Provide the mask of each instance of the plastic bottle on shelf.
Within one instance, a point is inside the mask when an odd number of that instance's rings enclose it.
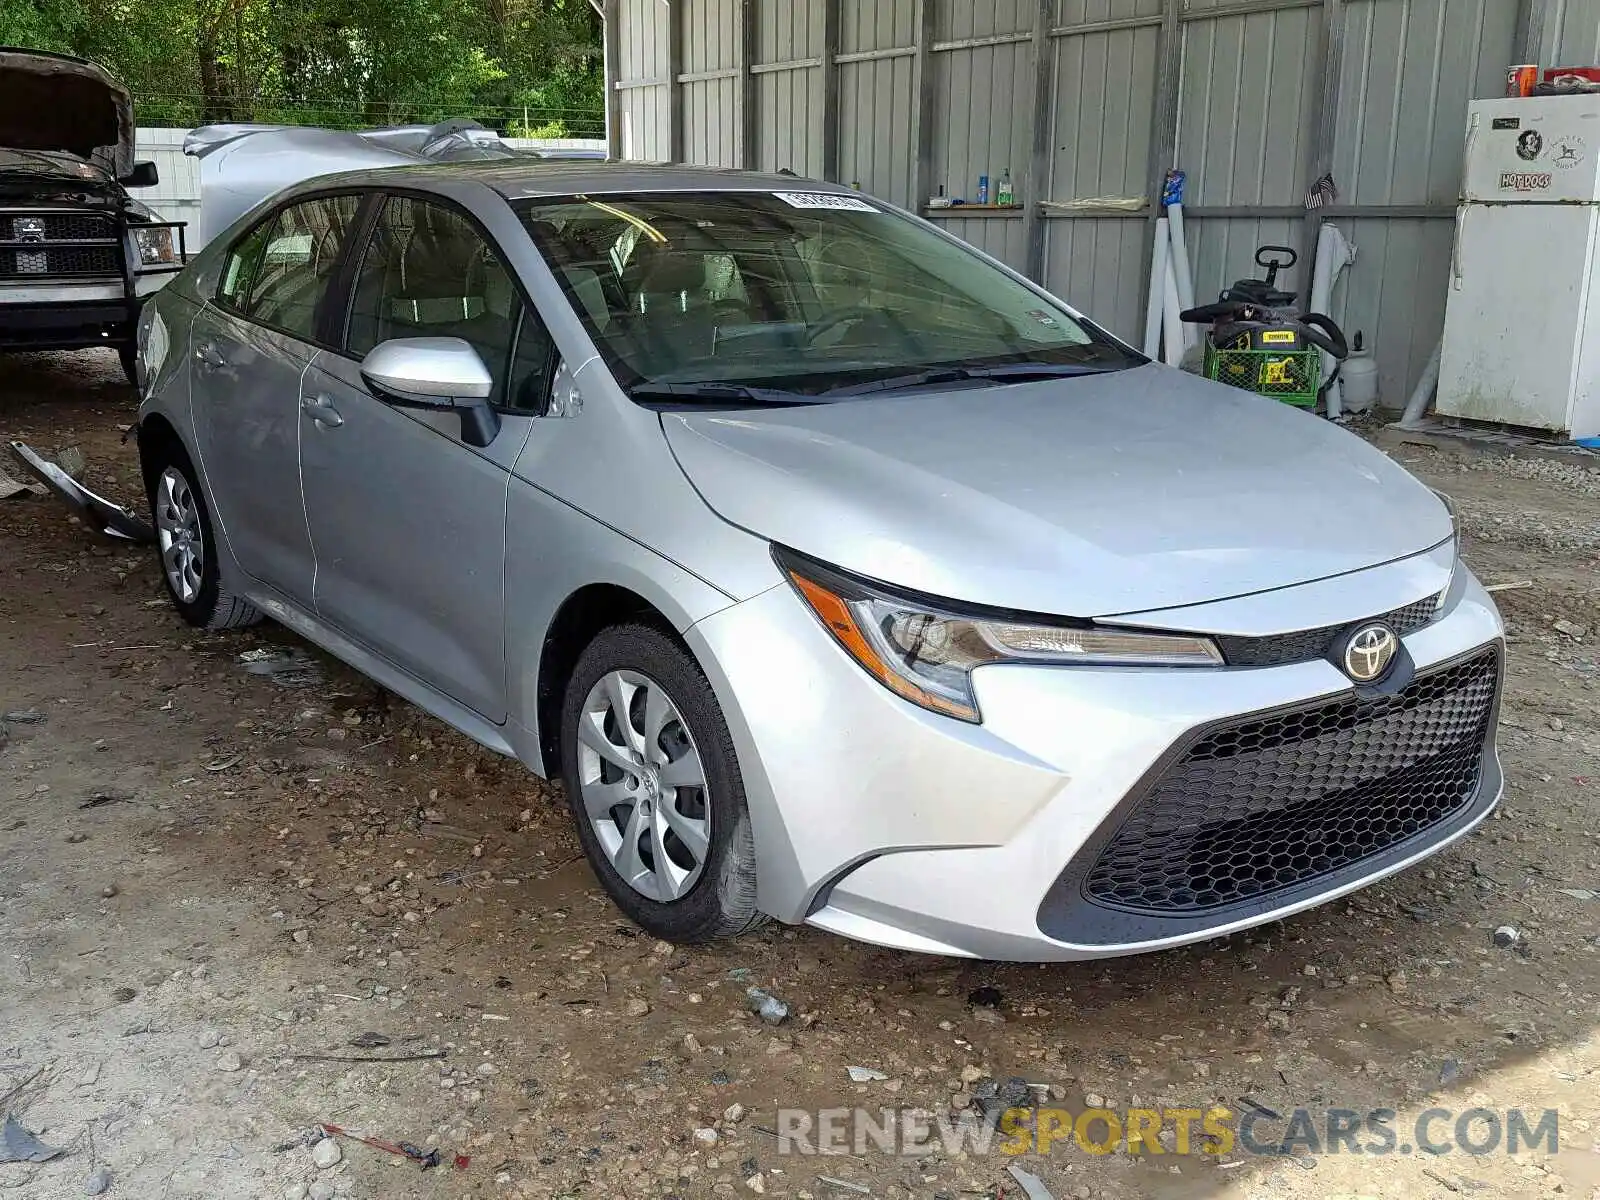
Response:
[[[1014,191],[1009,168],[1003,174],[999,182],[996,199],[997,206],[1010,207],[1015,203]]]

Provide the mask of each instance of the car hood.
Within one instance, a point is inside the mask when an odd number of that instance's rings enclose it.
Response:
[[[1394,462],[1353,435],[1303,411],[1162,367],[1148,366],[1125,371],[1003,387],[964,388],[801,407],[715,413],[663,412],[664,434],[683,469],[710,507],[730,523],[858,574],[941,597],[1040,613],[1098,617],[1218,600],[1339,575],[1417,553],[1450,537],[1453,524],[1444,503]]]
[[[0,47],[0,147],[47,152],[63,152],[102,163],[117,177],[125,176],[132,167],[135,134],[129,92],[102,68],[93,63],[63,55]]]

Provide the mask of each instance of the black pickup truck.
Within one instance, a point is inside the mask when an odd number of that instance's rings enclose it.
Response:
[[[138,383],[134,338],[141,301],[184,265],[183,223],[164,221],[127,191],[157,184],[155,163],[134,161],[134,128],[131,99],[126,89],[100,66],[82,59],[41,51],[0,47],[0,351],[115,347],[130,381]]]

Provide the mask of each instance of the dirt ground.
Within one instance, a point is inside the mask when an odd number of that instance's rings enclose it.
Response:
[[[0,712],[43,715],[0,725],[0,1108],[65,1155],[45,1163],[0,1165],[0,1196],[78,1197],[103,1166],[113,1195],[133,1198],[682,1197],[1022,1196],[1007,1167],[1029,1169],[1055,1197],[1598,1196],[1600,964],[1600,710],[1600,472],[1530,460],[1466,460],[1404,447],[1405,462],[1460,503],[1470,561],[1487,582],[1530,585],[1498,593],[1512,631],[1502,745],[1509,786],[1502,811],[1465,842],[1401,877],[1283,924],[1180,952],[1049,968],[957,962],[888,952],[785,926],[707,949],[658,944],[621,921],[587,871],[556,790],[468,742],[272,625],[229,636],[187,630],[164,602],[154,555],[93,543],[52,499],[0,500]],[[1396,1108],[1402,1143],[1423,1109],[1559,1110],[1560,1152],[1359,1155],[1301,1143],[1292,1157],[1089,1154],[1065,1141],[1044,1157],[945,1151],[819,1157],[779,1153],[778,1108],[891,1107],[945,1115],[1012,1077],[1051,1086],[1052,1104],[1265,1110],[1257,1138],[1275,1142],[1293,1110]],[[0,360],[0,434],[47,450],[82,445],[92,486],[135,497],[135,450],[118,439],[135,406],[110,357],[47,355]],[[444,1152],[432,1171],[348,1140],[333,1167],[316,1166],[307,1132],[327,1121]],[[305,650],[313,668],[285,679],[249,673],[242,652]],[[787,999],[795,1015],[773,1028],[744,1009],[751,982]],[[889,1078],[852,1084],[848,1066],[875,1067]],[[1494,944],[1501,925],[1520,931],[1518,947]]]

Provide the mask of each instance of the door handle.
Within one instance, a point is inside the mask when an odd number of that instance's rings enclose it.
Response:
[[[333,403],[331,398],[325,394],[303,396],[301,402],[302,409],[320,426],[327,428],[335,428],[343,425],[343,419]]]
[[[212,343],[201,343],[194,352],[195,359],[203,366],[215,369],[224,367],[228,365],[226,360]]]

